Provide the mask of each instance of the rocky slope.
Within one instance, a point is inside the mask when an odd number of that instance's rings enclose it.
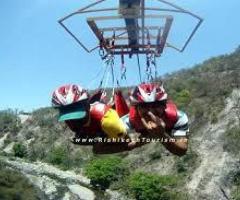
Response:
[[[240,158],[235,156],[224,150],[224,138],[226,130],[229,125],[232,126],[238,125],[238,120],[237,116],[235,112],[233,112],[234,102],[232,96],[227,99],[225,109],[219,114],[218,118],[220,119],[218,123],[214,124],[209,124],[209,123],[202,127],[192,139],[193,146],[196,148],[197,152],[200,157],[201,161],[198,166],[193,173],[187,185],[187,189],[194,199],[217,199],[222,200],[230,198],[230,188],[228,176],[230,172],[236,170],[240,162]],[[240,94],[239,90],[234,91]]]
[[[200,200],[205,199],[211,200],[238,199],[240,195],[233,196],[233,192],[236,188],[240,188],[234,181],[240,173],[240,89],[240,52],[238,48],[234,53],[211,59],[191,69],[167,76],[165,80],[169,93],[179,107],[188,113],[190,120],[189,152],[180,158],[171,154],[158,143],[152,143],[119,155],[127,163],[131,173],[139,170],[147,172],[154,172],[160,175],[172,175],[181,177],[181,184],[176,191],[183,191],[187,194],[186,199]],[[28,116],[24,115],[19,116],[20,120],[0,120],[0,126],[3,121],[9,124],[8,126],[0,127],[0,145],[1,155],[0,162],[4,163],[9,168],[16,170],[25,175],[32,184],[38,189],[40,199],[62,199],[66,200],[83,199],[130,199],[119,191],[106,190],[106,192],[94,190],[90,183],[90,180],[83,175],[83,168],[89,160],[97,158],[92,152],[90,146],[82,147],[71,144],[68,139],[73,135],[64,125],[57,122],[56,111],[48,108],[42,108]],[[20,143],[26,147],[27,153],[21,148],[24,159],[14,158],[14,145]],[[12,122],[17,121],[17,125]]]

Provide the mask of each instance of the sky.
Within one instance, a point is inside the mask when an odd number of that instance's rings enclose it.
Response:
[[[51,105],[51,94],[58,87],[65,84],[74,83],[92,89],[98,86],[101,75],[97,76],[99,72],[103,71],[104,65],[97,52],[90,54],[86,53],[66,32],[58,23],[57,21],[68,14],[94,1],[85,0],[1,0],[0,7],[0,110],[11,108],[26,111],[30,111]],[[204,19],[203,23],[189,45],[183,53],[179,53],[171,49],[166,49],[163,54],[158,60],[159,74],[161,75],[179,70],[183,68],[189,68],[212,57],[232,52],[240,45],[240,14],[239,10],[240,6],[240,0],[234,0],[222,1],[216,0],[169,0],[192,12],[200,16]],[[137,64],[136,59],[126,60],[127,74],[127,80],[125,84],[130,85],[137,84],[139,81],[137,74]],[[171,37],[178,40],[184,31],[189,21],[184,19],[177,18],[176,31]],[[83,39],[89,42],[93,42],[90,35],[85,32],[84,22],[86,26],[85,18],[78,18],[81,22],[78,28],[83,34]],[[145,61],[141,57],[141,65],[145,67]],[[115,0],[115,6],[110,5],[110,7],[118,6]],[[115,64],[120,66],[117,60]],[[75,23],[74,28],[78,27]]]

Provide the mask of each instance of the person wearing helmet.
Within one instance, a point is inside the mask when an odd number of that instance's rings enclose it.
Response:
[[[137,132],[141,133],[141,137],[161,138],[162,144],[172,153],[180,156],[185,154],[187,150],[188,146],[188,141],[187,137],[188,131],[188,118],[186,114],[182,111],[178,110],[176,106],[172,101],[167,98],[167,94],[163,88],[162,84],[150,83],[143,83],[134,88],[130,96],[131,106],[128,120],[130,125],[129,128],[134,128]]]
[[[52,99],[52,105],[59,110],[59,121],[64,121],[67,125],[76,135],[73,139],[73,143],[82,144],[93,144],[95,152],[99,151],[104,148],[104,144],[98,144],[94,141],[89,143],[89,140],[80,140],[83,138],[92,138],[90,139],[99,138],[127,138],[127,132],[125,126],[123,122],[118,115],[116,111],[109,106],[96,100],[92,101],[87,91],[81,87],[77,85],[65,85],[60,87],[53,92]],[[128,144],[122,145],[115,144],[115,149],[108,148],[107,147],[108,151],[117,152],[125,150],[128,150]]]

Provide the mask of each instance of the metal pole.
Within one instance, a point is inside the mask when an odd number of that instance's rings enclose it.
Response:
[[[141,0],[141,13],[142,17],[141,22],[142,20],[142,45],[146,44],[145,43],[145,34],[144,30],[145,24],[145,0]]]

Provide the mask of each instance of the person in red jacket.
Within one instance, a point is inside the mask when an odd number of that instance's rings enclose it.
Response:
[[[59,110],[59,121],[64,121],[67,125],[75,134],[75,136],[72,141],[74,144],[87,145],[93,145],[93,151],[96,153],[100,153],[100,151],[108,151],[104,153],[113,153],[125,150],[128,150],[131,145],[131,141],[125,143],[114,142],[114,140],[121,139],[125,140],[129,139],[125,125],[119,116],[119,112],[122,116],[125,112],[118,103],[117,110],[111,108],[111,106],[105,104],[100,102],[96,96],[90,98],[90,96],[87,91],[80,86],[72,84],[68,85],[65,85],[58,88],[53,92],[52,98],[52,102],[53,106]],[[112,140],[113,141],[112,146],[111,144]]]
[[[128,124],[128,129],[133,129],[138,132],[141,133],[141,137],[152,138],[160,138],[163,145],[172,153],[180,156],[185,154],[187,150],[188,146],[188,119],[187,115],[183,112],[177,109],[176,105],[172,101],[167,99],[167,94],[164,89],[163,86],[155,83],[143,83],[134,88],[130,96],[131,106],[129,115],[125,119],[125,124]]]

